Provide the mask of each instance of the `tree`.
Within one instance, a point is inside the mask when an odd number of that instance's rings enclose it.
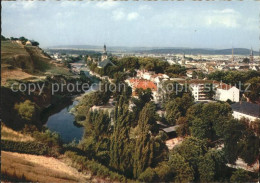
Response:
[[[224,143],[224,147],[223,149],[225,156],[229,163],[234,163],[237,159],[239,154],[238,150],[238,142],[240,139],[245,128],[243,124],[241,124],[238,120],[232,119],[224,123],[223,127],[223,131],[222,135]]]
[[[138,180],[140,180],[142,182],[154,182],[157,177],[157,175],[154,169],[153,169],[149,167],[150,168],[147,168],[143,173],[142,172],[138,178]]]
[[[170,124],[174,125],[176,121],[179,117],[185,116],[186,113],[189,107],[192,106],[193,102],[193,98],[188,94],[186,93],[181,97],[183,98],[177,98],[172,101],[168,102],[166,105],[166,118],[169,124]]]
[[[194,179],[194,171],[191,166],[190,166],[188,162],[186,162],[184,158],[179,154],[177,153],[173,153],[175,154],[170,155],[169,160],[169,165],[174,176],[174,181],[177,182],[192,182]]]
[[[39,46],[39,42],[35,41],[31,41],[33,47],[34,46]]]
[[[150,167],[155,167],[160,161],[164,160],[167,150],[167,148],[164,143],[160,138],[152,136],[151,132],[155,123],[154,118],[155,112],[151,111],[152,103],[147,103],[140,113],[140,115],[137,128],[138,128],[138,136],[135,143],[135,149],[134,158],[133,171],[134,177],[139,177],[142,172],[147,168]]]
[[[253,78],[247,81],[247,85],[248,84],[250,85],[248,89],[248,91],[245,91],[245,95],[251,100],[249,101],[255,102],[260,100],[259,94],[260,92],[260,77],[253,77]]]
[[[177,125],[181,125],[177,128],[177,132],[178,136],[184,137],[185,136],[190,134],[188,119],[185,117],[180,117],[176,122]]]
[[[245,63],[249,63],[250,62],[249,58],[244,58],[242,62]]]
[[[164,97],[164,101],[167,101],[176,99],[178,97],[182,97],[185,92],[188,93],[186,92],[184,87],[178,83],[174,81],[166,81],[164,82],[163,83],[162,88],[164,96],[162,97]]]
[[[211,141],[215,141],[216,140],[221,136],[223,135],[224,127],[224,123],[232,118],[231,108],[229,104],[225,103],[209,103],[207,104],[198,104],[194,105],[188,110],[187,115],[188,121],[191,121],[191,126],[190,128],[193,135],[199,138],[206,138]]]
[[[109,136],[110,119],[108,113],[101,111],[93,111],[95,112],[90,111],[87,116],[85,122],[84,127],[85,127],[83,139],[80,144],[81,148],[87,153],[90,158],[94,157],[104,164],[108,165],[109,163],[109,138],[106,136]]]
[[[126,174],[127,176],[131,177],[133,173],[133,162],[132,152],[134,147],[129,138],[130,126],[130,117],[128,108],[127,101],[125,101],[123,97],[120,97],[120,99],[116,106],[115,110],[114,119],[115,122],[112,137],[111,135],[110,154],[110,166],[115,169]]]
[[[33,117],[33,115],[34,115],[36,111],[36,107],[34,103],[29,100],[24,101],[26,102],[22,102],[18,104],[15,104],[15,110],[17,110],[19,115],[21,116],[21,118],[27,121],[32,121]]]
[[[241,183],[247,182],[251,182],[251,178],[246,171],[242,169],[237,169],[239,170],[234,171],[230,179],[230,182]]]
[[[204,155],[207,151],[206,141],[205,140],[201,140],[194,137],[187,137],[180,145],[175,148],[173,153],[178,153],[184,158],[186,162],[188,162],[194,171],[194,175],[197,180],[199,176],[198,170],[198,166],[200,161],[200,157]]]
[[[133,110],[134,121],[137,122],[139,115],[140,112],[145,105],[146,103],[150,102],[153,97],[152,96],[152,92],[150,88],[149,88],[145,90],[141,89],[136,89],[135,93],[136,92],[138,96],[138,100],[137,98],[132,98],[132,101],[134,105]]]
[[[1,36],[1,40],[4,41],[7,39],[2,35]]]
[[[207,120],[203,120],[199,118],[195,118],[192,122],[192,127],[191,125],[190,129],[192,136],[193,136],[200,139],[211,139],[213,131],[212,126],[212,124]]]
[[[198,168],[201,182],[212,182],[217,180],[221,181],[221,177],[225,177],[226,163],[223,151],[219,150],[211,149],[203,156],[201,156],[199,164],[199,168]]]
[[[238,147],[239,145],[239,155],[248,165],[252,165],[253,164],[258,160],[259,154],[259,138],[256,136],[254,134],[251,129],[247,129],[243,134],[244,134],[242,138],[239,142]]]

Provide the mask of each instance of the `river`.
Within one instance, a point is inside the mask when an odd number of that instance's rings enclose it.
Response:
[[[46,125],[51,131],[56,132],[60,135],[61,139],[64,143],[69,143],[73,141],[75,138],[76,142],[79,142],[81,140],[84,132],[84,128],[83,127],[79,127],[74,124],[75,120],[75,118],[73,114],[71,113],[70,112],[71,109],[79,103],[80,102],[75,100],[73,103],[67,106],[58,112],[49,116],[47,121],[46,124]],[[89,90],[86,91],[86,93],[97,90],[98,86],[99,85],[93,85],[93,87],[91,86]],[[87,75],[90,74],[85,72],[86,76]]]

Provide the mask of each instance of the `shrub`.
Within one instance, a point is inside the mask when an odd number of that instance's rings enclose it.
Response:
[[[157,175],[155,171],[153,170],[155,169],[153,169],[149,167],[150,168],[147,168],[143,173],[142,172],[138,178],[138,180],[142,181],[143,182],[155,182],[157,178]]]
[[[234,171],[230,179],[230,182],[242,183],[245,182],[250,182],[251,177],[250,177],[246,171],[242,169],[237,169],[239,170]]]
[[[89,160],[84,156],[79,155],[75,152],[71,151],[67,151],[65,152],[65,156],[66,156],[73,160],[74,163],[76,164],[75,167],[82,171],[90,171],[95,175],[105,178],[105,177],[109,177],[114,180],[123,181],[127,180],[126,179],[124,176],[110,170],[105,166],[93,160]]]
[[[14,152],[25,153],[29,154],[44,155],[48,155],[48,154],[50,150],[45,144],[40,143],[32,141],[33,142],[20,142],[5,140],[1,140],[1,146],[2,150]]]

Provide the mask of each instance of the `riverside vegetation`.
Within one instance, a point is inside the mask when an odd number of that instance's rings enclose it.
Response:
[[[161,108],[167,111],[166,117],[159,117],[156,112],[158,108],[152,101],[152,95],[151,90],[137,90],[138,97],[133,99],[131,95],[132,91],[129,87],[124,91],[100,91],[91,93],[83,97],[75,109],[76,118],[84,128],[84,134],[80,143],[63,144],[57,134],[45,129],[39,121],[44,104],[48,105],[54,101],[58,101],[67,94],[51,97],[46,94],[48,102],[44,103],[45,99],[31,97],[21,93],[11,93],[8,84],[2,87],[2,95],[8,96],[9,100],[4,102],[3,121],[1,131],[6,129],[6,126],[19,130],[19,135],[15,134],[14,136],[29,136],[27,140],[12,140],[10,133],[5,131],[6,136],[1,140],[3,144],[3,150],[57,157],[65,156],[71,160],[70,164],[83,173],[90,172],[106,181],[148,182],[224,182],[229,181],[233,182],[252,181],[257,181],[257,174],[243,170],[230,168],[227,163],[234,164],[238,157],[242,158],[248,165],[252,165],[258,160],[259,138],[259,120],[249,126],[246,120],[236,120],[232,118],[230,105],[225,102],[220,102],[205,104],[195,104],[190,92],[181,91],[177,96],[173,93],[168,95]],[[116,83],[122,83],[127,75],[135,76],[133,68],[152,70],[174,76],[185,74],[185,68],[177,65],[169,66],[162,61],[151,58],[141,59],[130,57],[121,59],[111,58],[116,66],[109,66],[100,72],[94,63],[88,63],[91,70],[98,72],[102,75],[108,75]],[[184,137],[184,141],[170,151],[165,144],[168,136],[159,130],[156,121],[162,121],[172,125],[179,124],[180,126],[177,131],[178,136]],[[112,96],[114,100],[115,107],[112,115],[104,111],[95,111],[89,110],[93,105],[105,105]],[[62,67],[69,74],[55,77],[49,75],[45,80],[64,77],[77,80],[66,68]],[[32,74],[36,71],[35,77],[43,76],[47,73],[36,69],[34,72],[26,71],[19,67],[22,71]],[[16,43],[6,41],[7,45],[17,46]],[[53,67],[52,72],[59,66],[52,65],[49,59],[48,63]],[[109,85],[109,81],[102,81],[102,86]],[[15,179],[24,182],[24,176]],[[9,54],[4,50],[5,56]],[[134,107],[129,107],[132,102]],[[6,59],[5,64],[10,63]],[[16,64],[11,66],[18,67]]]

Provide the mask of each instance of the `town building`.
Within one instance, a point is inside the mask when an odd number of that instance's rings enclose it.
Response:
[[[32,46],[32,45],[31,41],[28,40],[25,45],[28,46]]]
[[[145,90],[149,88],[152,92],[153,100],[155,103],[159,103],[162,99],[162,95],[158,92],[158,88],[156,84],[153,82],[148,80],[142,79],[130,78],[132,79],[127,79],[126,82],[132,89],[132,95],[133,97],[137,97],[137,93],[134,91],[137,89],[141,89]]]
[[[258,119],[260,119],[260,106],[259,104],[255,104],[247,102],[238,102],[231,105],[233,112],[233,117],[236,119],[246,118],[247,119],[250,121],[254,121]]]
[[[239,97],[240,93],[239,89],[234,86],[228,85],[224,83],[220,83],[216,90],[216,92],[214,98],[215,100],[224,101],[231,100],[233,102],[239,102]]]
[[[109,59],[107,54],[106,45],[104,45],[104,48],[103,53],[101,57],[101,61],[98,62],[98,68],[104,68],[109,65],[110,65],[114,66],[114,62],[113,64],[110,59]]]

